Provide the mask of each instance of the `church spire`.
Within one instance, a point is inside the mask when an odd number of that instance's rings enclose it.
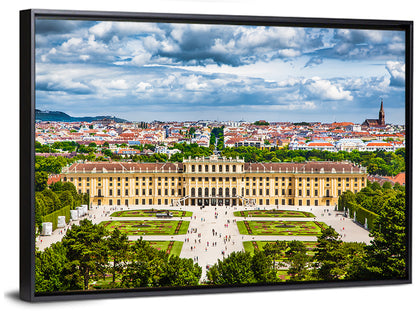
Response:
[[[385,113],[383,107],[383,99],[381,99],[381,104],[379,114],[379,118],[378,122],[380,126],[384,126],[385,124]]]

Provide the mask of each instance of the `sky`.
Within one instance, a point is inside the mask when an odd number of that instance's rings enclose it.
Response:
[[[398,31],[318,28],[249,26],[96,21],[37,19],[36,24],[36,109],[61,111],[73,116],[112,115],[132,121],[243,120],[291,121],[348,122],[362,123],[367,118],[377,119],[382,98],[387,123],[405,124],[405,33]]]

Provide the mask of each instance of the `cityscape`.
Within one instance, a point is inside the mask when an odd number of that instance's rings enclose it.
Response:
[[[312,281],[356,281],[405,279],[408,274],[406,240],[406,138],[404,93],[404,32],[392,31],[158,23],[132,23],[42,19],[36,21],[36,84],[35,171],[36,293],[49,293],[70,291],[218,285],[271,284]]]

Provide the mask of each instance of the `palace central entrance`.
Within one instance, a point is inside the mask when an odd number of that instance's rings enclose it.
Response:
[[[212,198],[197,198],[192,197],[185,200],[185,205],[196,206],[236,206],[243,205],[242,200],[242,199],[237,197],[223,198],[218,197]]]

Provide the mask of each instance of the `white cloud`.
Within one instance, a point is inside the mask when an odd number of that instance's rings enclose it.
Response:
[[[131,62],[133,64],[138,66],[142,66],[146,64],[148,64],[149,60],[151,59],[152,55],[148,53],[141,53],[141,54],[134,56]]]
[[[65,50],[80,46],[83,40],[80,38],[71,38],[62,44],[62,48]]]
[[[201,78],[195,75],[192,75],[188,77],[186,83],[185,82],[185,87],[187,90],[191,90],[198,91],[203,89],[207,87],[209,85],[205,82],[200,82]]]
[[[296,57],[301,55],[301,52],[297,50],[291,49],[282,49],[278,51],[278,54],[283,57],[287,57],[289,58]]]
[[[81,55],[79,56],[81,60],[85,61],[89,59],[91,57],[88,55]]]
[[[391,76],[390,81],[390,85],[393,86],[404,86],[405,84],[405,64],[400,62],[388,61],[386,64],[386,68],[390,75]]]
[[[353,97],[350,91],[345,91],[342,86],[336,85],[331,83],[331,81],[322,79],[318,77],[313,78],[305,81],[305,86],[308,91],[313,95],[319,96],[322,100],[345,100],[352,101]]]
[[[136,88],[136,92],[144,92],[150,90],[152,87],[153,86],[149,83],[143,82],[139,82],[141,83],[137,84]]]

